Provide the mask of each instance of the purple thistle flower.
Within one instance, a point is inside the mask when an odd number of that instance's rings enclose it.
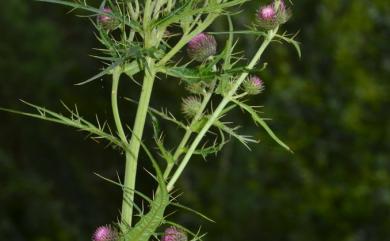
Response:
[[[251,76],[248,80],[243,83],[244,90],[250,95],[255,95],[261,93],[264,89],[264,84],[262,80],[257,76]]]
[[[92,237],[92,241],[113,241],[117,240],[118,236],[117,231],[111,228],[111,226],[107,225],[105,226],[101,226],[97,228]]]
[[[250,79],[251,82],[253,86],[259,87],[260,86],[264,83],[263,82],[258,76],[252,76]]]
[[[190,57],[197,61],[202,62],[206,60],[211,56],[215,55],[217,50],[217,43],[214,37],[214,36],[206,34],[207,33],[200,33],[194,37],[190,40],[187,46],[187,51]]]
[[[277,26],[282,24],[288,21],[288,20],[291,16],[291,12],[287,8],[285,2],[282,0],[279,2],[279,6],[280,7],[276,8],[276,3],[274,0],[272,4],[271,4],[260,7],[260,8],[257,14],[258,25],[263,28],[268,30],[276,28]]]
[[[103,26],[103,28],[109,30],[113,30],[118,27],[119,24],[117,20],[111,16],[109,16],[113,14],[113,10],[112,9],[108,7],[103,7],[105,8],[101,9],[102,13],[97,18],[99,24]]]
[[[186,234],[181,230],[177,229],[177,228],[172,226],[166,229],[163,236],[162,237],[161,241],[187,241],[188,239]]]
[[[262,20],[268,21],[274,19],[276,15],[276,12],[273,5],[266,5],[261,7],[258,12],[258,17],[261,21]]]
[[[107,14],[112,14],[113,12],[110,8],[106,7],[105,6],[102,10],[103,14],[104,12],[105,14],[99,15],[98,18],[99,22],[102,23],[106,23],[110,21],[111,19],[111,17],[107,15],[104,15]]]

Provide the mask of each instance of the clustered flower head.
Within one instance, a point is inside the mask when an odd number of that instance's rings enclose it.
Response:
[[[104,7],[101,11],[104,12],[98,16],[98,22],[104,29],[109,30],[113,30],[117,28],[118,26],[118,20],[113,17],[108,15],[112,15],[113,13],[112,9],[108,7]]]
[[[170,227],[166,229],[163,236],[162,237],[161,241],[186,241],[188,240],[187,236],[184,231],[180,230],[175,227]]]
[[[257,76],[252,76],[244,82],[243,85],[245,92],[246,92],[250,95],[255,95],[261,93],[264,89],[264,84],[262,80]]]
[[[197,97],[193,96],[189,96],[191,97],[184,98],[182,104],[182,111],[184,114],[186,116],[190,118],[194,117],[201,108],[202,102],[201,104],[201,100]]]
[[[257,14],[257,24],[261,27],[268,30],[273,29],[279,25],[286,23],[291,16],[291,12],[288,8],[287,10],[284,0],[280,0],[278,8],[276,5],[276,1],[274,0],[272,4],[261,6]]]
[[[118,239],[118,235],[117,231],[110,226],[108,225],[104,226],[101,226],[97,228],[92,237],[92,241],[115,241]]]
[[[194,37],[190,40],[187,46],[187,51],[190,57],[195,60],[201,62],[202,62],[206,60],[211,56],[215,55],[217,50],[217,43],[214,37],[214,36],[204,33],[200,33]]]

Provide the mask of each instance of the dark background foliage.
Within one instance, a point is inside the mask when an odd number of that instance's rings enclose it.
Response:
[[[266,84],[266,93],[251,100],[253,104],[264,105],[264,113],[273,119],[271,126],[295,151],[293,155],[286,152],[275,144],[264,131],[255,127],[243,113],[235,115],[244,133],[251,133],[262,140],[250,153],[237,142],[230,143],[220,155],[203,160],[194,158],[178,187],[182,195],[182,202],[211,216],[217,223],[211,224],[183,211],[173,216],[177,221],[195,228],[200,226],[209,233],[207,240],[239,241],[246,240],[279,241],[390,241],[390,123],[389,119],[390,67],[390,7],[387,0],[323,1],[302,0],[295,2],[293,19],[284,27],[291,31],[300,30],[299,39],[302,43],[303,58],[299,61],[291,47],[275,44],[267,52],[264,58],[270,65],[262,76]],[[72,129],[0,112],[0,238],[7,241],[88,240],[95,227],[116,220],[121,202],[120,190],[95,176],[94,171],[111,178],[124,169],[123,157],[113,150],[94,143]],[[0,102],[2,107],[25,109],[17,99],[22,99],[54,109],[63,111],[60,100],[71,105],[76,104],[84,117],[92,120],[97,112],[101,119],[111,120],[109,101],[109,80],[105,79],[78,88],[74,84],[91,76],[101,67],[100,63],[87,55],[94,54],[92,48],[98,46],[88,20],[75,17],[62,7],[44,4],[28,0],[12,0],[0,9]],[[183,87],[173,80],[162,79],[156,84],[152,105],[178,110],[178,100],[183,94]],[[234,18],[236,27],[242,27],[253,17],[257,2],[252,0],[245,12]],[[139,88],[130,81],[124,81],[121,95],[136,98]],[[248,54],[252,54],[257,43],[252,37],[240,36],[241,46]],[[124,120],[133,120],[134,106],[121,100]],[[143,162],[140,168],[139,187],[146,193],[151,184],[142,168]],[[167,136],[174,140],[179,137],[177,129],[171,126],[163,126],[168,128]],[[221,20],[213,29],[217,30],[224,24]],[[151,138],[149,125],[145,139]]]

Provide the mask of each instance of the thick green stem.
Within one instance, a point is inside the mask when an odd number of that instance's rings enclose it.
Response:
[[[223,99],[199,133],[191,145],[189,149],[181,162],[179,166],[168,183],[167,188],[169,192],[173,189],[174,185],[182,173],[199,144],[209,129],[218,118],[223,111],[226,106],[248,75],[249,73],[245,72],[240,75],[233,87],[229,92]],[[264,41],[255,55],[250,62],[247,67],[248,69],[252,69],[260,58],[266,48],[272,40],[276,33],[278,29],[270,30]]]
[[[126,153],[126,166],[125,171],[124,186],[126,189],[123,194],[122,213],[121,219],[122,227],[126,227],[131,226],[132,222],[133,211],[134,193],[132,190],[135,190],[137,167],[137,163],[140,146],[140,141],[142,137],[146,118],[149,106],[150,99],[153,87],[155,77],[155,73],[154,60],[150,58],[147,58],[146,61],[148,68],[146,68],[143,83],[143,85],[140,97],[134,125],[132,132],[132,136],[130,140],[128,151]]]

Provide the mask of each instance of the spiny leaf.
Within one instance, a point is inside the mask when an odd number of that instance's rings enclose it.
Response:
[[[165,148],[162,138],[158,138],[157,140],[156,138],[156,144],[158,148],[163,159],[169,164],[171,164],[175,162],[174,157],[173,159],[173,154]]]
[[[297,33],[292,36],[293,37],[288,37],[286,33],[285,33],[281,35],[277,34],[274,36],[283,40],[288,43],[292,44],[296,50],[299,58],[301,58],[301,54],[300,43],[294,39],[297,36],[298,32]]]
[[[160,68],[161,72],[173,77],[181,79],[190,84],[197,83],[201,81],[210,82],[217,75],[210,69],[201,69],[203,70],[197,69],[191,69],[186,67],[180,66],[178,67],[172,67]]]
[[[123,62],[124,61],[118,61],[113,63],[108,67],[104,69],[104,70],[90,78],[82,82],[75,84],[78,85],[83,85],[93,81],[104,76],[104,75],[109,74],[112,70]]]
[[[95,13],[101,15],[108,15],[120,21],[129,26],[133,29],[137,31],[141,31],[141,25],[135,21],[125,18],[120,17],[122,16],[116,16],[115,14],[111,14],[104,12],[100,9],[84,4],[81,4],[64,0],[38,0],[36,1],[43,2],[58,4],[70,7],[75,9],[79,9]]]
[[[199,8],[195,8],[193,5],[194,0],[185,1],[183,5],[178,8],[177,10],[173,11],[168,15],[164,18],[161,19],[152,25],[152,27],[158,27],[163,28],[175,23],[179,22],[181,19],[185,19],[186,17],[195,15],[200,14],[208,14],[222,12],[224,9],[239,5],[249,0],[240,0],[226,1],[222,3],[215,1],[211,1],[203,7]]]
[[[251,136],[241,135],[238,134],[234,131],[238,129],[238,127],[232,128],[228,126],[224,123],[220,121],[216,120],[213,124],[215,127],[219,128],[231,136],[232,136],[242,143],[248,150],[251,150],[248,144],[248,143],[253,142],[251,143],[256,143],[259,142],[251,138]]]
[[[167,163],[168,164],[174,163],[174,159],[172,153],[166,149],[164,145],[163,140],[162,134],[160,134],[160,130],[158,121],[156,116],[150,111],[149,112],[150,117],[151,115],[152,121],[154,136],[155,141],[158,148],[162,157]]]
[[[252,118],[256,124],[258,124],[262,126],[272,139],[278,143],[281,146],[290,152],[294,153],[293,152],[285,143],[280,140],[268,125],[264,120],[264,119],[259,116],[256,111],[252,107],[241,102],[235,99],[232,99],[233,102],[246,111],[250,114],[251,114]]]
[[[111,134],[107,133],[103,129],[105,125],[101,128],[96,127],[95,125],[87,121],[80,116],[77,111],[75,112],[65,105],[64,105],[66,109],[70,112],[71,116],[70,118],[58,113],[49,110],[39,106],[32,104],[22,100],[23,103],[35,109],[38,113],[38,114],[26,112],[3,108],[0,108],[0,110],[21,115],[27,116],[48,121],[53,122],[72,127],[79,129],[79,130],[87,132],[93,135],[92,139],[98,139],[96,138],[106,139],[111,144],[113,144],[124,149],[126,148],[124,144],[116,137]]]
[[[130,192],[135,193],[141,197],[145,200],[150,203],[152,203],[152,200],[147,196],[141,192],[138,192],[140,191],[134,189],[130,189],[130,188],[125,186],[122,184],[111,179],[105,177],[97,173],[94,173],[96,176],[112,184],[119,186],[123,189],[124,192]],[[131,202],[131,205],[134,205],[139,212],[142,213],[141,209],[136,204],[134,201],[128,200],[126,201]]]
[[[171,205],[174,206],[181,208],[190,212],[192,212],[206,220],[210,222],[216,223],[215,222],[215,221],[203,214],[197,211],[186,206],[182,205],[178,203],[173,203],[172,201]]]
[[[206,157],[212,154],[216,154],[221,151],[223,147],[227,142],[228,141],[222,141],[218,143],[216,140],[211,146],[206,146],[206,144],[201,147],[200,149],[196,149],[193,153],[194,155],[198,155],[202,156],[203,159],[206,159]],[[188,147],[183,147],[183,152],[187,152],[188,151]]]
[[[149,106],[149,111],[152,113],[157,115],[161,117],[161,118],[171,122],[184,129],[185,130],[189,129],[188,128],[185,124],[177,120],[174,115],[166,110],[158,111],[157,109],[150,107]],[[138,102],[129,98],[125,97],[124,99],[136,104],[138,104]]]

